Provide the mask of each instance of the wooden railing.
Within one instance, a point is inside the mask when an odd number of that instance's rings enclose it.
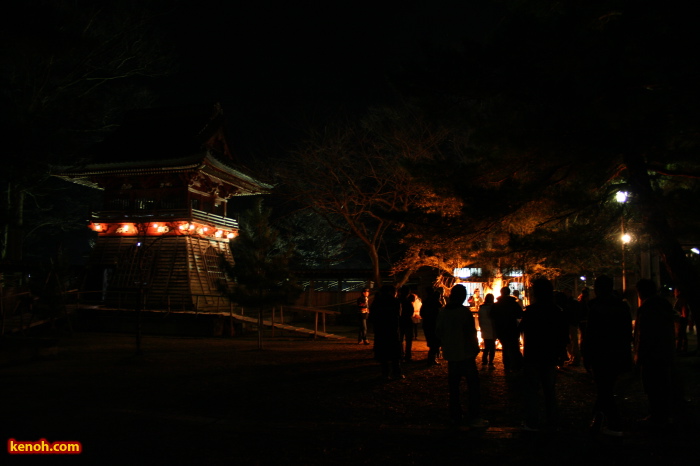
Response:
[[[149,305],[154,303],[153,296],[145,290],[143,294],[137,290],[107,292],[71,290],[62,294],[62,301],[67,309],[86,309],[141,310],[152,312],[208,314],[224,315],[250,324],[270,326],[274,337],[276,329],[302,330],[306,327],[286,325],[284,313],[291,314],[313,314],[313,329],[305,329],[307,333],[312,330],[314,338],[320,334],[327,334],[327,316],[341,315],[340,311],[326,309],[319,307],[295,306],[280,306],[265,310],[261,315],[259,309],[246,309],[233,303],[224,296],[180,294],[172,294],[158,295],[158,306]],[[6,302],[11,298],[32,298],[28,292],[16,295],[3,297],[2,320],[0,335],[5,333],[7,321],[12,320],[12,329],[23,331],[28,327],[28,323],[37,324],[42,319],[33,315],[28,319],[26,313],[10,313]],[[330,307],[347,305],[349,303],[341,303]],[[116,305],[112,306],[104,304],[111,301]]]
[[[238,229],[238,220],[222,216],[195,209],[179,208],[181,209],[151,209],[137,210],[139,209],[103,211],[92,213],[92,219],[94,223],[107,222],[148,222],[156,220],[161,221],[187,220],[194,219],[209,222],[226,228]]]
[[[326,325],[326,315],[339,315],[340,311],[334,311],[323,309],[298,306],[280,306],[278,315],[282,323],[284,323],[284,309],[295,311],[314,313],[314,337],[318,334],[319,328],[319,315],[321,316],[322,332],[327,334]],[[273,307],[271,320],[272,324],[272,333],[274,337],[275,321],[275,310]]]

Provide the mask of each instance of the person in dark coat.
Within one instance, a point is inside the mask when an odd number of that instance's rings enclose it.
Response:
[[[437,360],[440,350],[440,341],[436,333],[436,326],[438,317],[441,310],[444,306],[443,287],[434,287],[429,290],[425,300],[423,302],[420,312],[423,330],[428,348],[428,355],[427,359],[428,365],[438,365],[441,363]]]
[[[482,366],[489,366],[490,368],[494,368],[494,360],[496,349],[496,344],[495,333],[493,329],[493,324],[490,315],[491,308],[494,303],[494,297],[492,293],[487,293],[484,299],[484,301],[479,308],[478,314],[478,318],[481,335],[484,343],[484,350],[482,353]]]
[[[491,308],[490,315],[495,333],[496,337],[501,342],[504,369],[508,373],[519,371],[522,365],[522,355],[520,351],[520,332],[518,326],[519,322],[523,315],[523,311],[515,299],[510,294],[510,288],[507,286],[501,288],[499,297],[497,301]]]
[[[686,355],[688,352],[688,330],[691,314],[688,301],[682,294],[677,287],[674,291],[674,296],[676,300],[673,307],[676,314],[675,316],[676,334],[676,346],[677,354],[682,355]]]
[[[585,351],[586,337],[587,322],[589,310],[590,296],[589,288],[584,287],[577,299],[579,304],[580,316],[579,324],[580,338],[580,349],[582,355]],[[584,358],[583,363],[586,371],[590,373],[590,367],[586,363]]]
[[[463,304],[467,297],[466,287],[456,284],[450,291],[449,302],[439,314],[436,330],[443,346],[443,354],[448,363],[449,412],[453,424],[463,423],[464,417],[460,399],[460,383],[462,378],[466,379],[468,390],[467,426],[477,428],[488,427],[488,422],[480,417],[480,385],[479,376],[475,360],[480,351],[475,322],[470,309]]]
[[[375,358],[380,364],[383,379],[400,378],[405,378],[401,369],[402,348],[399,333],[399,321],[401,309],[401,305],[396,296],[396,289],[390,285],[383,285],[370,305],[370,313],[369,317],[374,329],[374,352]]]
[[[672,396],[673,392],[672,386],[675,351],[675,336],[674,313],[672,305],[665,299],[658,296],[656,284],[651,280],[642,278],[636,285],[640,305],[637,312],[634,333],[635,362],[640,370],[644,390],[647,395],[649,410],[649,415],[645,420],[653,427],[664,427],[669,423],[671,415]]]
[[[554,428],[558,427],[558,411],[555,387],[556,381],[556,369],[561,355],[569,341],[569,326],[564,311],[554,303],[554,291],[551,282],[545,278],[539,278],[532,282],[531,294],[533,303],[525,308],[520,326],[523,335],[524,345],[523,357],[525,388],[525,430],[537,430],[544,426]],[[539,388],[543,391],[546,418],[546,422],[540,422],[539,401]]]
[[[589,301],[586,344],[583,348],[584,365],[588,368],[593,376],[596,388],[596,399],[593,410],[594,417],[591,426],[591,433],[596,434],[600,432],[609,435],[622,435],[620,417],[614,396],[616,382],[619,376],[632,368],[632,320],[630,306],[614,292],[612,278],[602,274],[596,280],[594,286],[595,298]]]
[[[580,366],[581,362],[580,335],[580,323],[582,312],[580,303],[574,298],[570,289],[563,289],[564,299],[564,304],[562,308],[567,316],[569,323],[569,344],[567,347],[567,359],[569,364],[573,366]]]
[[[412,362],[412,345],[414,337],[414,322],[413,322],[415,296],[408,285],[405,285],[400,288],[399,295],[399,299],[401,307],[399,326],[400,330],[400,339],[403,345],[405,343],[403,354],[404,360],[407,362]]]

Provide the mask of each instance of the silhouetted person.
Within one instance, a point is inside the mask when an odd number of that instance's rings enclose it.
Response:
[[[480,350],[479,346],[474,318],[469,308],[463,305],[467,297],[466,288],[460,285],[455,285],[451,290],[448,303],[439,314],[436,330],[442,344],[443,356],[448,362],[449,411],[451,422],[460,423],[463,418],[463,414],[460,398],[460,383],[463,376],[466,380],[468,389],[468,410],[467,424],[472,427],[487,427],[488,422],[480,418],[480,382],[475,360]]]
[[[441,310],[444,306],[443,288],[437,287],[429,290],[425,300],[423,301],[420,313],[422,321],[423,331],[426,338],[428,349],[427,361],[429,365],[437,365],[441,364],[437,360],[440,350],[440,341],[436,332],[437,319]]]
[[[590,293],[589,288],[584,287],[577,299],[579,306],[580,315],[579,322],[580,346],[580,351],[582,355],[585,350],[586,332],[588,315],[589,311]],[[589,373],[591,369],[586,364],[585,360],[583,360],[584,366]]]
[[[564,305],[563,309],[567,317],[569,325],[569,343],[567,347],[567,356],[569,365],[580,366],[581,362],[581,355],[579,331],[580,333],[581,306],[579,302],[574,298],[570,289],[564,289]]]
[[[688,338],[687,336],[689,323],[691,314],[689,305],[687,300],[680,292],[677,288],[673,290],[676,300],[673,307],[676,314],[675,316],[676,320],[676,350],[678,355],[686,355],[688,352]]]
[[[524,429],[529,430],[537,430],[543,426],[558,428],[558,411],[555,387],[557,363],[568,342],[568,323],[562,309],[555,304],[553,287],[550,281],[545,278],[540,278],[533,281],[530,295],[533,303],[526,307],[521,323],[524,343],[523,359],[525,387],[525,422]],[[540,387],[543,393],[546,418],[546,422],[542,423],[539,408],[539,391]]]
[[[404,346],[403,357],[406,362],[412,362],[412,345],[414,337],[414,325],[413,320],[415,295],[411,291],[409,285],[405,285],[400,288],[399,295],[399,300],[401,305],[400,324],[400,340]]]
[[[601,432],[608,435],[622,435],[621,420],[614,396],[616,382],[619,376],[632,368],[632,320],[629,305],[614,292],[612,278],[603,274],[595,280],[594,288],[596,297],[589,301],[586,342],[583,348],[584,365],[592,372],[596,388],[596,399],[593,410],[592,433]]]
[[[512,295],[516,302],[521,308],[522,309],[524,309],[524,305],[523,301],[520,296],[520,291],[516,289],[512,291]]]
[[[369,288],[364,288],[361,295],[357,300],[358,312],[359,325],[358,338],[358,344],[361,343],[368,345],[369,343],[367,339],[367,322],[369,314],[369,296],[370,292]]]
[[[562,291],[554,291],[554,301],[557,306],[559,306],[563,311],[568,324],[569,321],[569,315],[567,311],[569,305],[566,294]],[[570,337],[569,342],[563,350],[559,356],[557,365],[559,369],[560,368],[564,367],[565,363],[569,361],[568,348],[570,344]]]
[[[396,378],[405,378],[402,373],[400,362],[402,354],[401,341],[399,335],[399,321],[401,309],[401,305],[396,296],[396,289],[390,285],[384,285],[376,295],[370,306],[370,314],[369,318],[374,328],[374,349],[375,359],[380,363],[382,375],[385,379]]]
[[[490,315],[491,308],[494,303],[494,294],[488,293],[485,297],[483,302],[480,307],[478,313],[478,317],[481,334],[481,337],[484,343],[484,349],[482,353],[482,366],[494,367],[494,360],[496,348],[496,338],[495,333]]]
[[[670,303],[665,299],[657,295],[657,288],[655,283],[647,278],[637,281],[636,287],[640,305],[637,312],[634,334],[635,361],[641,372],[642,381],[649,405],[649,416],[644,419],[653,427],[662,427],[669,423],[671,412],[672,382],[672,375],[675,352],[675,341],[674,312]]]
[[[519,321],[522,317],[523,311],[514,298],[510,294],[510,288],[506,286],[501,288],[500,292],[500,296],[495,304],[491,307],[490,316],[492,320],[496,337],[501,342],[504,370],[508,373],[519,371],[522,367],[522,355],[520,351],[520,332],[518,327]]]

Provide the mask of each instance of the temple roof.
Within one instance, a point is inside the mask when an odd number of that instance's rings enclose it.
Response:
[[[139,110],[128,114],[120,128],[93,149],[89,163],[71,167],[54,167],[53,174],[66,180],[97,188],[96,177],[108,175],[155,174],[198,170],[242,188],[242,193],[253,194],[268,191],[272,186],[254,178],[237,165],[227,144],[222,108],[218,105],[206,108],[166,108]]]

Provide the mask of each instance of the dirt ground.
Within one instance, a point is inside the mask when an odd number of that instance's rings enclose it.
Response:
[[[428,367],[424,361],[427,351],[423,337],[415,343],[418,362],[405,365],[406,380],[382,381],[370,347],[356,344],[354,328],[340,327],[331,330],[347,338],[336,340],[314,340],[292,334],[265,336],[261,350],[255,334],[230,338],[196,338],[144,335],[141,354],[137,356],[134,335],[102,333],[75,333],[52,340],[5,339],[0,355],[2,438],[19,440],[80,441],[83,447],[82,455],[19,456],[3,452],[0,464],[161,464],[254,465],[303,464],[504,464],[696,464],[700,408],[700,356],[685,357],[678,360],[685,400],[677,425],[665,432],[643,430],[636,421],[646,414],[646,401],[637,377],[631,374],[620,383],[619,400],[626,423],[623,438],[591,437],[587,434],[593,393],[592,381],[582,368],[567,367],[558,374],[558,390],[563,426],[559,433],[522,432],[521,381],[505,378],[498,353],[494,370],[481,370],[483,417],[491,421],[488,429],[453,428],[447,422],[446,365]]]

